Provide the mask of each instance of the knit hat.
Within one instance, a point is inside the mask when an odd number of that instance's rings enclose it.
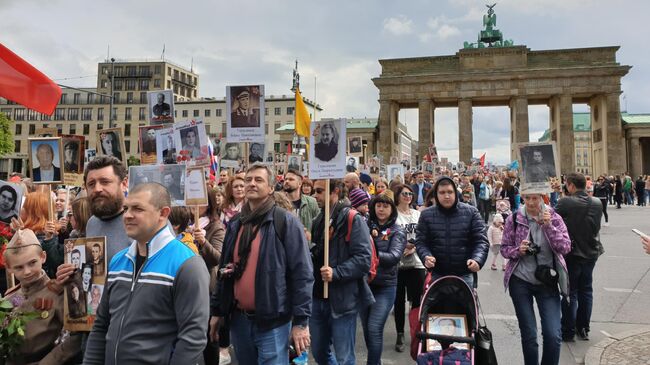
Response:
[[[361,189],[359,188],[355,188],[350,191],[349,195],[349,199],[353,208],[358,208],[358,207],[368,203],[369,202],[369,198],[367,193]]]
[[[359,177],[361,182],[365,184],[369,185],[372,183],[372,179],[371,176],[365,173],[360,173],[360,175]]]

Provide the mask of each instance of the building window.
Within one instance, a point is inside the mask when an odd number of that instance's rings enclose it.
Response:
[[[25,120],[25,109],[23,108],[16,108],[14,111],[14,121],[21,121]]]
[[[63,124],[57,124],[56,126],[57,132],[59,135],[63,134]]]
[[[12,109],[8,108],[4,108],[0,110],[0,112],[4,113],[7,118],[11,119],[12,115]]]
[[[97,123],[97,130],[102,130],[103,128],[103,123],[99,123],[98,125]]]
[[[139,67],[139,76],[150,76],[151,74],[150,70],[150,66],[146,65]]]
[[[117,76],[119,77],[123,75],[123,67],[121,66],[115,66],[114,68],[115,76]]]
[[[38,112],[37,112],[34,110],[28,109],[27,112],[27,119],[31,121],[35,121],[38,120]]]
[[[280,107],[276,107],[274,110],[274,114],[277,115],[281,115],[281,109]]]
[[[147,93],[145,92],[141,92],[140,95],[140,104],[147,104]]]
[[[87,121],[92,120],[92,108],[82,108],[81,113],[81,120]]]
[[[193,117],[199,117],[199,110],[193,110]]]
[[[15,146],[14,152],[16,153],[20,153],[21,147],[21,141],[16,141]]]
[[[145,118],[145,109],[146,108],[143,107],[139,108],[139,115],[138,119],[141,121],[145,120],[146,116]]]
[[[174,118],[175,118],[179,117],[177,116],[178,114],[178,110],[174,110]]]
[[[171,77],[172,73],[171,67],[167,67],[167,73],[169,77],[170,75]]]
[[[133,102],[133,92],[127,92],[126,100],[127,104],[132,104]]]
[[[88,135],[89,133],[89,124],[84,124],[83,127],[83,133],[84,135]]]
[[[101,69],[101,74],[108,74],[108,67],[106,66],[102,66]]]
[[[73,96],[73,104],[80,104],[81,94],[79,93],[75,93]]]
[[[127,137],[131,136],[131,124],[125,124],[124,129],[124,136]]]
[[[221,117],[222,115],[222,109],[216,109],[215,114],[216,117]]]
[[[132,118],[132,108],[128,107],[126,108],[125,109],[125,120],[131,120]]]
[[[113,89],[116,90],[122,90],[123,84],[123,80],[119,79],[118,80],[114,80],[114,85]]]
[[[16,124],[15,127],[15,135],[19,135],[22,134],[22,124]]]
[[[66,104],[67,98],[67,94],[64,93],[61,95],[60,104]]]
[[[79,120],[79,109],[77,108],[69,108],[68,111],[68,120],[74,121]]]
[[[136,76],[136,66],[126,66],[126,76]]]
[[[161,74],[161,65],[155,65],[154,68],[154,73],[157,75]]]
[[[287,107],[286,110],[287,115],[293,115],[294,109],[294,107]]]
[[[85,149],[89,149],[89,142],[87,138],[85,141]]]
[[[119,104],[120,102],[120,93],[118,92],[116,92],[113,94],[114,104]]]
[[[57,108],[56,110],[55,108],[54,120],[65,120],[65,109],[61,108]]]
[[[113,121],[117,120],[117,107],[114,107],[112,111],[112,119]],[[110,126],[110,123],[109,124]]]
[[[88,93],[87,96],[86,104],[93,104],[94,102],[94,94]]]
[[[51,120],[51,116],[50,115],[42,114],[41,115],[41,120],[44,121],[49,121]]]
[[[183,110],[182,113],[182,117],[186,118],[187,116],[188,118],[188,112],[187,110]]]
[[[222,123],[221,126],[221,132],[222,136],[226,136],[227,134],[227,125],[226,123]]]
[[[149,80],[145,80],[140,80],[140,90],[149,90]]]
[[[169,80],[167,80],[167,87],[165,88],[170,89],[171,87],[171,81]]]
[[[159,79],[154,79],[154,88],[160,88],[161,86],[161,80]]]
[[[130,142],[129,140],[125,140],[125,149],[127,154],[131,153],[130,152]]]
[[[207,135],[209,136],[211,128],[210,129],[211,125],[209,124],[205,124],[206,134]]]
[[[127,79],[126,82],[126,90],[136,90],[136,80],[134,79]]]
[[[269,125],[267,124],[265,124],[265,134],[268,135],[269,133]]]
[[[104,108],[98,108],[97,113],[97,117],[98,121],[103,121],[104,119]]]
[[[76,124],[72,123],[71,125],[70,123],[69,133],[74,135],[75,133],[76,135]]]
[[[204,116],[206,117],[210,117],[210,111],[211,113],[210,109],[206,109],[204,112]]]
[[[265,116],[268,116],[268,108],[265,108]]]
[[[31,135],[35,134],[35,124],[30,124],[29,127],[29,135]]]
[[[108,88],[108,80],[105,79],[101,80],[101,82],[100,87],[103,88]]]
[[[274,132],[276,131],[281,127],[281,123],[279,122],[275,122],[274,128]]]

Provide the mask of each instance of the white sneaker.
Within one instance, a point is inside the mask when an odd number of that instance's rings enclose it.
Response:
[[[229,352],[225,354],[222,352],[221,351],[219,361],[219,365],[227,365],[231,364],[232,361]]]

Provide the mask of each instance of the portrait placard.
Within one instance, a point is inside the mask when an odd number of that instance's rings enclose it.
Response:
[[[559,169],[559,165],[555,142],[534,143],[521,143],[517,145],[518,159],[521,164],[521,185],[520,190],[522,194],[546,194],[552,192],[552,179],[560,176]]]
[[[177,165],[155,165],[133,166],[129,167],[129,188],[130,192],[136,186],[144,183],[155,182],[164,186],[170,192],[172,206],[180,206],[185,205],[185,189],[186,165],[179,164]]]
[[[289,170],[293,170],[298,172],[301,173],[302,163],[302,156],[298,155],[293,155],[293,154],[288,156],[286,165],[285,173],[289,171]]]
[[[264,151],[265,143],[253,142],[248,144],[249,149],[248,154],[248,163],[251,164],[256,163],[260,163],[264,162]]]
[[[363,154],[362,137],[360,136],[352,136],[348,138],[348,154],[354,156],[360,156]]]
[[[177,151],[176,162],[180,164],[184,164],[190,166],[210,166],[210,156],[208,146],[208,139],[206,134],[204,121],[201,119],[192,119],[190,120],[182,121],[174,124],[174,142]]]
[[[156,130],[156,144],[157,164],[161,165],[164,164],[168,165],[177,163],[176,160],[177,155],[176,150],[174,138],[174,127],[169,127]]]
[[[346,119],[339,119],[314,122],[310,123],[310,134],[312,138],[309,147],[309,154],[310,168],[309,175],[311,179],[341,178],[345,176],[346,172],[346,127],[347,123]]]
[[[62,135],[62,142],[64,153],[64,182],[66,185],[83,186],[83,181],[84,161],[85,155],[81,153],[86,151],[84,150],[85,144],[85,137],[80,135]]]
[[[243,157],[243,153],[244,144],[234,142],[230,142],[229,139],[221,150],[221,165],[222,167],[238,169],[242,163]]]
[[[157,146],[156,131],[164,127],[161,125],[153,125],[149,126],[139,126],[139,135],[140,157],[141,165],[156,164],[157,162]]]
[[[423,162],[422,165],[422,171],[424,172],[433,173],[434,171],[434,164],[430,162]]]
[[[61,138],[55,137],[45,137],[41,138],[28,138],[30,167],[32,174],[32,179],[34,183],[62,183],[63,179],[62,166],[62,162],[64,161],[63,154],[62,142]]]
[[[23,189],[18,185],[0,180],[0,222],[10,224],[12,218],[16,218],[20,217],[20,213],[23,194]]]
[[[259,142],[263,143],[264,137],[265,114],[264,85],[250,85],[246,86],[226,86],[227,137],[230,142]]]
[[[123,162],[126,162],[126,153],[124,141],[123,132],[121,128],[112,128],[108,129],[98,130],[96,135],[97,145],[97,151],[99,156],[112,156]]]
[[[77,269],[64,288],[64,329],[71,331],[82,331],[87,332],[91,331],[97,310],[100,302],[107,276],[106,259],[106,237],[90,237],[64,240],[64,263],[73,263]]]
[[[186,170],[185,185],[185,201],[187,206],[203,206],[208,205],[208,197],[207,193],[204,168],[200,167],[201,168],[189,168]]]
[[[398,177],[403,180],[404,174],[404,166],[400,164],[391,164],[386,166],[386,175],[387,179],[389,182]]]
[[[468,336],[468,326],[466,316],[457,314],[428,314],[427,322],[425,324],[425,329],[426,333],[433,334],[464,337]],[[441,345],[438,341],[431,339],[426,339],[426,351],[429,352],[441,349]],[[453,343],[452,345],[456,348],[469,350],[469,345],[466,343]]]
[[[359,158],[358,156],[348,155],[346,158],[346,171],[349,172],[355,172],[358,170],[359,166]]]
[[[95,159],[95,158],[97,154],[96,149],[92,148],[93,149],[85,149],[84,154],[84,170],[89,162]]]
[[[174,123],[174,103],[173,90],[159,90],[157,91],[150,91],[147,95],[148,99],[150,122],[151,125]]]

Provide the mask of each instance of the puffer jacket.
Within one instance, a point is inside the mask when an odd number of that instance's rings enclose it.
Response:
[[[569,294],[568,281],[568,273],[564,257],[571,249],[571,244],[567,229],[561,216],[554,211],[552,207],[546,207],[551,213],[551,220],[550,224],[541,226],[544,234],[555,257],[556,269],[561,292],[565,295]],[[509,281],[519,262],[521,255],[518,250],[521,242],[529,236],[530,230],[528,220],[522,212],[518,211],[516,215],[517,219],[517,229],[514,233],[513,215],[509,216],[506,221],[502,240],[501,253],[504,258],[509,259],[506,268],[504,276],[504,283],[506,290],[508,289]]]
[[[475,261],[482,267],[486,260],[489,249],[489,245],[485,230],[484,222],[476,208],[467,204],[458,202],[457,196],[453,206],[448,209],[443,208],[437,200],[437,194],[434,194],[436,205],[425,209],[421,214],[416,231],[416,251],[424,264],[426,256],[433,256],[436,260],[433,272],[442,275],[463,275],[471,273],[467,267],[467,260],[471,259]],[[433,188],[437,192],[441,181],[450,181],[456,191],[456,184],[449,177],[441,177]]]
[[[396,286],[397,282],[398,266],[406,245],[406,236],[400,225],[393,224],[385,230],[378,232],[378,236],[373,238],[379,262],[376,276],[370,284],[371,287],[388,286]]]

